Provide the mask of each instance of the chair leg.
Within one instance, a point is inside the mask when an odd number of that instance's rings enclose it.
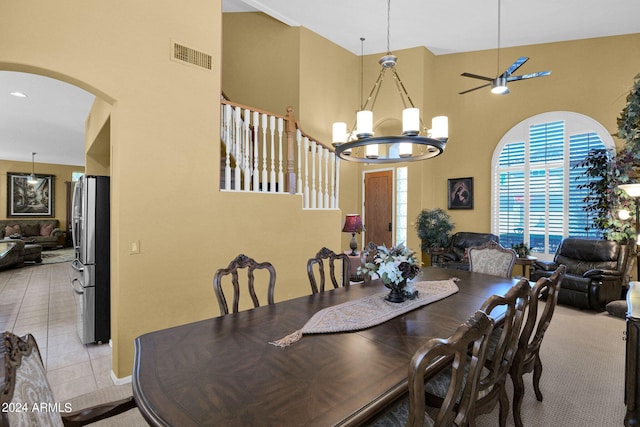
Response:
[[[540,380],[542,373],[542,365],[538,354],[537,353],[534,362],[533,383],[534,389],[536,396],[537,400],[543,402],[543,397],[539,386]]]
[[[507,420],[509,411],[509,400],[503,383],[500,393],[499,412],[500,412],[499,417],[499,427],[506,427]]]
[[[513,414],[514,422],[516,427],[523,427],[523,424],[521,416],[521,408],[523,400],[525,390],[524,385],[524,381],[523,376],[521,372],[515,372],[511,371],[510,374],[512,380],[514,392],[513,397]]]

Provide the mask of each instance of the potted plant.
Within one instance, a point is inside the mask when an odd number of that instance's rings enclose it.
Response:
[[[530,254],[530,250],[526,244],[526,243],[522,242],[515,245],[512,244],[512,248],[520,258],[525,258]]]
[[[454,227],[449,215],[442,209],[438,208],[434,209],[423,209],[418,216],[415,225],[418,236],[421,240],[421,249],[425,252],[429,253],[433,249],[438,248],[442,248],[448,245],[450,237],[450,233]]]

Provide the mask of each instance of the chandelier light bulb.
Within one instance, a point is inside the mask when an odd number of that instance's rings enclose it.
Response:
[[[405,108],[402,113],[403,135],[418,135],[420,128],[420,112],[418,108]]]
[[[369,137],[373,135],[373,115],[372,111],[367,110],[357,111],[356,123],[357,133],[358,138],[364,138]]]

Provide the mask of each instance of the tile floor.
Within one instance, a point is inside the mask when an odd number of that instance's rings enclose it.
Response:
[[[57,400],[61,401],[114,384],[111,378],[111,347],[107,344],[82,345],[76,330],[76,305],[73,292],[70,286],[70,262],[41,265],[26,264],[21,268],[0,271],[0,331],[8,330],[19,335],[31,333],[37,340],[47,372],[47,376]]]

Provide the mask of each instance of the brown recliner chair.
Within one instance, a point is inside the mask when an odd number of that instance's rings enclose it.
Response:
[[[456,232],[451,238],[448,246],[444,252],[436,254],[437,260],[434,260],[433,265],[445,268],[451,268],[463,270],[469,270],[468,249],[472,247],[476,247],[484,245],[489,241],[494,241],[499,243],[499,237],[490,233],[464,232]]]
[[[536,261],[532,267],[531,280],[535,281],[542,277],[550,277],[560,264],[565,264],[566,272],[558,294],[558,303],[588,309],[603,311],[608,302],[621,298],[623,286],[626,286],[628,265],[630,257],[630,246],[613,241],[578,238],[565,238],[558,247],[553,262]]]

